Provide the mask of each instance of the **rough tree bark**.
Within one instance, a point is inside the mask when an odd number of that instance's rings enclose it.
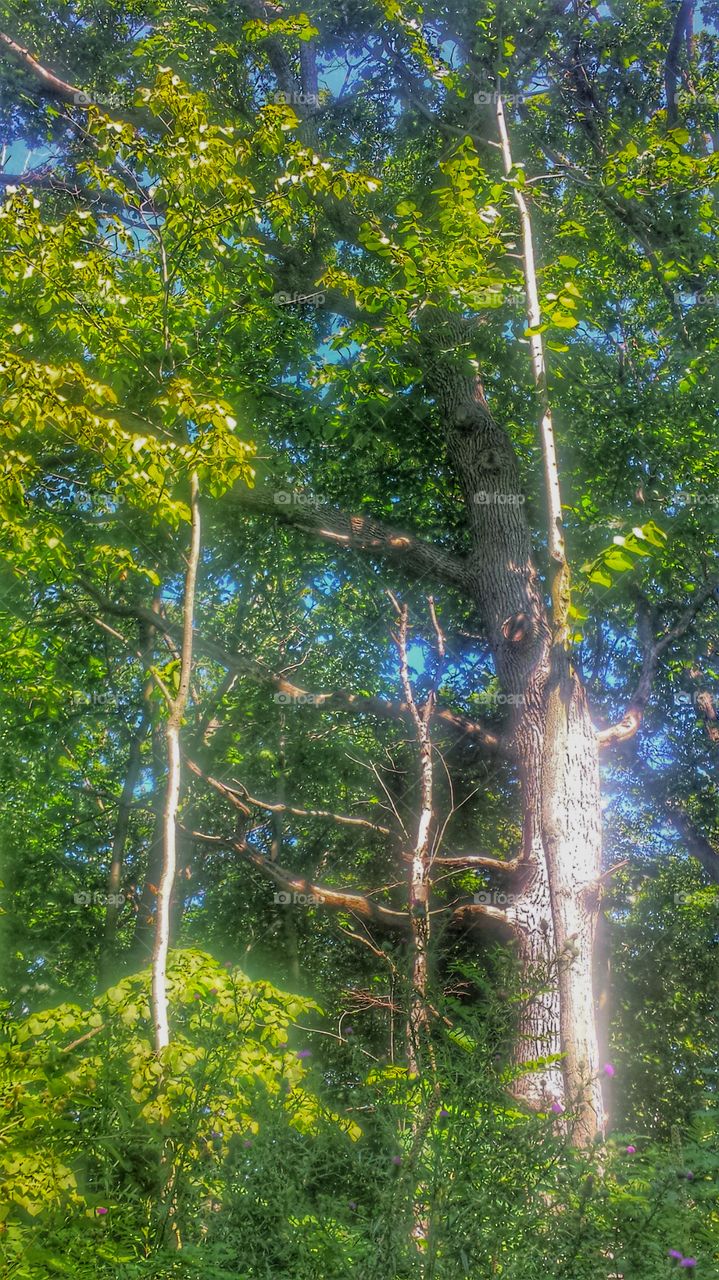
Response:
[[[564,548],[557,467],[541,340],[531,343],[533,370],[540,402],[551,571],[551,613],[547,614],[533,557],[516,457],[509,437],[492,416],[472,349],[472,321],[427,307],[422,318],[425,368],[443,423],[449,461],[463,492],[472,537],[467,569],[470,592],[484,623],[501,685],[519,706],[513,726],[523,805],[523,860],[530,865],[526,884],[507,914],[515,929],[521,962],[531,988],[534,974],[557,967],[557,987],[544,987],[526,1002],[521,1019],[517,1064],[563,1054],[561,1072],[555,1062],[519,1076],[517,1090],[533,1105],[555,1104],[570,1109],[573,1136],[578,1142],[589,1143],[604,1124],[599,1068],[592,972],[601,860],[601,822],[597,743],[584,690],[570,660],[567,646],[568,572]],[[538,324],[538,303],[529,212],[520,192],[516,192],[522,230],[529,325]],[[507,174],[513,167],[501,101],[497,94],[497,121]]]
[[[593,961],[601,868],[601,810],[597,743],[585,691],[569,657],[570,572],[565,548],[559,474],[542,336],[538,331],[541,320],[530,209],[520,187],[512,187],[520,219],[527,314],[533,375],[541,412],[540,428],[547,507],[547,541],[551,564],[552,640],[549,678],[544,701],[542,768],[541,827],[551,898],[559,979],[561,1044],[564,1057],[564,1078],[569,1104],[578,1111],[573,1133],[584,1142],[604,1128],[593,984]],[[512,174],[513,160],[501,93],[495,99],[498,132],[506,177]]]

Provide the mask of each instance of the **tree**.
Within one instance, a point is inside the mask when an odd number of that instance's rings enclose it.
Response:
[[[625,754],[647,722],[653,689],[677,686],[684,670],[707,675],[717,587],[708,519],[717,458],[710,446],[716,380],[715,151],[714,36],[707,27],[692,38],[689,6],[676,14],[638,3],[621,15],[562,5],[539,17],[532,6],[365,10],[293,12],[250,5],[241,26],[219,4],[193,19],[172,5],[133,24],[116,6],[97,6],[111,26],[102,51],[87,42],[74,70],[64,31],[44,29],[33,13],[5,39],[5,75],[18,100],[19,136],[49,133],[53,150],[2,205],[7,340],[1,367],[6,394],[8,562],[31,576],[16,588],[21,618],[43,641],[79,612],[122,664],[150,631],[176,662],[180,531],[190,514],[181,487],[198,471],[210,528],[191,702],[193,791],[184,800],[195,857],[224,848],[288,893],[313,893],[384,964],[383,931],[402,940],[409,995],[406,1065],[419,1068],[412,1036],[437,1022],[427,999],[432,911],[452,930],[499,929],[516,944],[525,986],[514,1052],[514,1090],[531,1107],[565,1112],[575,1141],[588,1145],[605,1127],[593,987],[596,926],[602,900],[600,750],[606,751],[608,779],[645,768]],[[368,801],[388,804],[369,852],[347,843],[327,876],[316,824],[352,830],[337,793],[359,800],[361,769],[328,748],[330,794],[322,800],[317,749],[325,716],[335,735],[353,733],[375,770]],[[460,850],[445,846],[455,778],[469,793],[483,768],[497,769],[501,815],[465,810]],[[699,814],[716,792],[667,801],[711,866],[715,835]],[[420,644],[413,685],[408,623],[420,615],[448,653],[440,682]],[[270,796],[236,778],[250,751],[270,752]],[[397,669],[365,626],[369,614],[384,625],[399,614]],[[416,741],[422,802],[413,819],[406,724]],[[292,794],[302,752],[314,753],[310,798]],[[415,872],[406,894],[371,887],[395,879],[409,850]],[[306,823],[307,838],[284,837],[276,815]],[[503,886],[472,894],[466,875],[475,870]],[[448,764],[445,795],[429,787],[438,759]],[[268,720],[259,731],[235,727],[245,709]],[[380,751],[404,792],[388,798]],[[118,63],[123,69],[111,103],[104,98]],[[132,668],[136,707],[142,671]]]

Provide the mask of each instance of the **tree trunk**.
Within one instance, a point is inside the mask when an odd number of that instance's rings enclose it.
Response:
[[[589,715],[585,691],[562,649],[554,651],[560,671],[548,690],[544,742],[542,792],[543,840],[547,860],[559,969],[560,1025],[567,1102],[577,1116],[572,1129],[576,1140],[586,1145],[604,1126],[593,981],[594,952],[601,872],[601,815],[597,740]]]
[[[522,860],[531,867],[528,884],[506,916],[517,932],[519,954],[529,992],[533,990],[538,966],[557,970],[556,989],[532,994],[521,1014],[516,1065],[563,1052],[562,1069],[541,1067],[519,1077],[518,1090],[531,1103],[544,1106],[549,1099],[573,1110],[572,1132],[584,1144],[603,1126],[592,978],[593,948],[600,868],[600,810],[596,738],[582,687],[562,643],[553,639],[533,558],[517,462],[510,439],[490,413],[473,354],[473,325],[462,317],[429,310],[424,320],[425,369],[443,422],[449,462],[463,492],[472,540],[468,566],[471,593],[485,629],[500,683],[516,708],[512,736],[519,772],[523,818]]]
[[[180,794],[181,759],[180,752],[180,721],[173,708],[167,722],[166,735],[168,770],[163,823],[163,864],[157,896],[154,943],[152,958],[152,1004],[155,1033],[155,1047],[158,1052],[169,1044],[169,1031],[166,986],[166,967],[169,943],[171,897],[176,871],[176,820]]]
[[[190,483],[191,499],[191,542],[185,578],[183,632],[178,689],[174,698],[156,675],[168,704],[166,735],[168,769],[163,818],[163,865],[158,887],[151,979],[151,1003],[155,1037],[155,1049],[158,1054],[169,1044],[169,1033],[166,972],[170,930],[170,909],[177,862],[177,818],[180,796],[181,766],[180,731],[190,688],[193,651],[193,627],[196,580],[200,554],[200,532],[199,489],[197,475],[193,472]]]

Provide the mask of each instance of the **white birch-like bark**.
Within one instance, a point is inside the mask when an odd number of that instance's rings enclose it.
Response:
[[[160,1052],[169,1044],[169,1031],[166,975],[170,933],[170,907],[177,862],[177,816],[180,797],[181,775],[180,730],[189,692],[192,664],[194,607],[197,573],[200,555],[201,531],[199,507],[199,486],[197,474],[193,472],[190,480],[191,516],[191,538],[185,578],[183,631],[178,689],[174,698],[168,697],[168,715],[166,726],[168,773],[163,819],[163,867],[158,887],[154,943],[152,955],[152,975],[151,994],[156,1052]]]

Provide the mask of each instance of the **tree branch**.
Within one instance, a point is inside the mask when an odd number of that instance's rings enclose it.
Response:
[[[315,818],[332,821],[340,825],[353,826],[370,830],[385,836],[392,835],[390,828],[376,824],[366,819],[345,815],[323,810],[307,810],[285,803],[273,803],[261,800],[251,795],[245,786],[230,787],[225,784],[217,784],[222,786],[225,793],[237,797],[248,812],[245,806],[253,806],[274,813],[286,813],[305,818]],[[186,763],[191,771],[204,780],[209,780],[196,762],[186,757]]]
[[[597,740],[602,747],[615,742],[628,740],[636,734],[642,722],[649,699],[659,659],[668,647],[688,630],[697,614],[717,591],[717,583],[712,581],[696,592],[694,598],[684,610],[677,622],[658,639],[654,637],[654,627],[655,613],[644,598],[640,597],[637,608],[637,625],[642,653],[642,665],[639,680],[622,719],[597,733]]]
[[[671,797],[665,796],[663,800],[664,812],[683,840],[690,855],[698,861],[707,873],[712,883],[719,884],[719,852]]]
[[[692,26],[695,4],[695,0],[681,0],[667,52],[664,74],[667,120],[668,127],[672,127],[678,122],[678,112],[676,98],[676,92],[679,75],[679,56],[685,35],[689,37]]]
[[[244,486],[233,491],[231,499],[237,506],[251,514],[272,515],[276,520],[312,534],[336,545],[395,560],[421,577],[432,577],[441,582],[465,589],[467,585],[467,572],[464,562],[442,548],[426,542],[412,534],[397,530],[368,515],[349,515],[317,501],[309,495],[279,490],[274,492],[251,490]]]
[[[82,105],[86,100],[86,95],[75,86],[61,79],[35,59],[26,48],[21,46],[4,33],[0,31],[0,54],[4,52],[30,74],[37,81],[44,92],[74,105]]]
[[[482,920],[487,920],[513,933],[517,932],[518,928],[517,924],[504,909],[487,904],[473,903],[465,903],[452,912],[449,922],[450,927],[455,927],[459,925],[466,925],[471,926]]]
[[[701,690],[695,694],[695,704],[704,724],[708,738],[714,746],[719,746],[719,716],[714,698],[708,690]]]
[[[339,890],[320,882],[316,882],[294,874],[261,854],[244,841],[226,837],[209,835],[198,831],[191,831],[192,837],[206,844],[231,849],[239,853],[268,877],[287,890],[317,898],[317,906],[325,906],[347,910],[363,919],[395,929],[407,930],[409,914],[405,911],[396,911],[373,902],[367,893],[356,893],[350,890]]]
[[[541,407],[540,438],[544,467],[544,482],[548,517],[547,532],[549,553],[554,564],[551,587],[555,635],[566,644],[568,628],[568,610],[571,602],[568,564],[565,545],[561,498],[552,409],[548,391],[544,345],[540,329],[542,320],[539,300],[532,223],[528,204],[519,186],[513,185],[513,195],[519,214],[521,227],[527,322],[530,333],[530,352],[533,376]],[[512,151],[501,94],[495,94],[495,112],[505,175],[509,179],[513,168]]]
[[[635,201],[626,197],[610,194],[601,181],[576,165],[564,155],[541,142],[541,149],[546,157],[561,168],[565,174],[579,184],[591,190],[597,199],[631,234],[645,256],[658,287],[662,293],[679,332],[683,344],[688,347],[691,343],[686,327],[683,314],[675,293],[665,278],[663,270],[655,249],[649,238],[650,230]]]
[[[303,704],[327,710],[372,715],[382,719],[401,720],[410,714],[410,708],[403,702],[393,702],[377,697],[353,694],[345,690],[337,690],[312,693],[270,670],[257,660],[244,655],[231,653],[212,640],[197,633],[195,637],[196,650],[222,666],[275,689],[283,701]],[[508,754],[510,748],[502,736],[488,729],[480,723],[446,708],[436,708],[433,717],[460,738],[470,738],[488,750]],[[145,619],[161,631],[176,638],[180,629],[140,605],[120,605],[109,600],[88,580],[80,578],[80,585],[106,612],[118,617]]]
[[[506,861],[489,856],[481,855],[458,855],[456,856],[438,856],[433,859],[434,864],[456,869],[460,871],[466,869],[480,868],[500,872],[512,876],[520,870],[529,869],[527,861],[517,857]]]
[[[687,852],[700,863],[713,883],[719,884],[719,851],[699,829],[695,822],[681,806],[681,800],[670,793],[670,785],[654,770],[647,766],[644,761],[638,761],[641,772],[641,786],[653,797],[686,845]]]
[[[180,799],[181,775],[180,731],[190,689],[193,655],[193,629],[196,585],[201,549],[201,523],[199,505],[199,487],[197,474],[193,471],[190,480],[191,536],[185,576],[179,681],[176,694],[169,698],[165,735],[167,747],[168,768],[163,819],[163,861],[157,896],[154,944],[152,954],[151,1004],[155,1034],[155,1049],[158,1054],[169,1044],[169,1032],[166,971],[169,945],[171,899],[177,864],[177,816]],[[152,627],[157,627],[159,613],[150,615]],[[158,676],[153,673],[163,692],[164,687]]]

